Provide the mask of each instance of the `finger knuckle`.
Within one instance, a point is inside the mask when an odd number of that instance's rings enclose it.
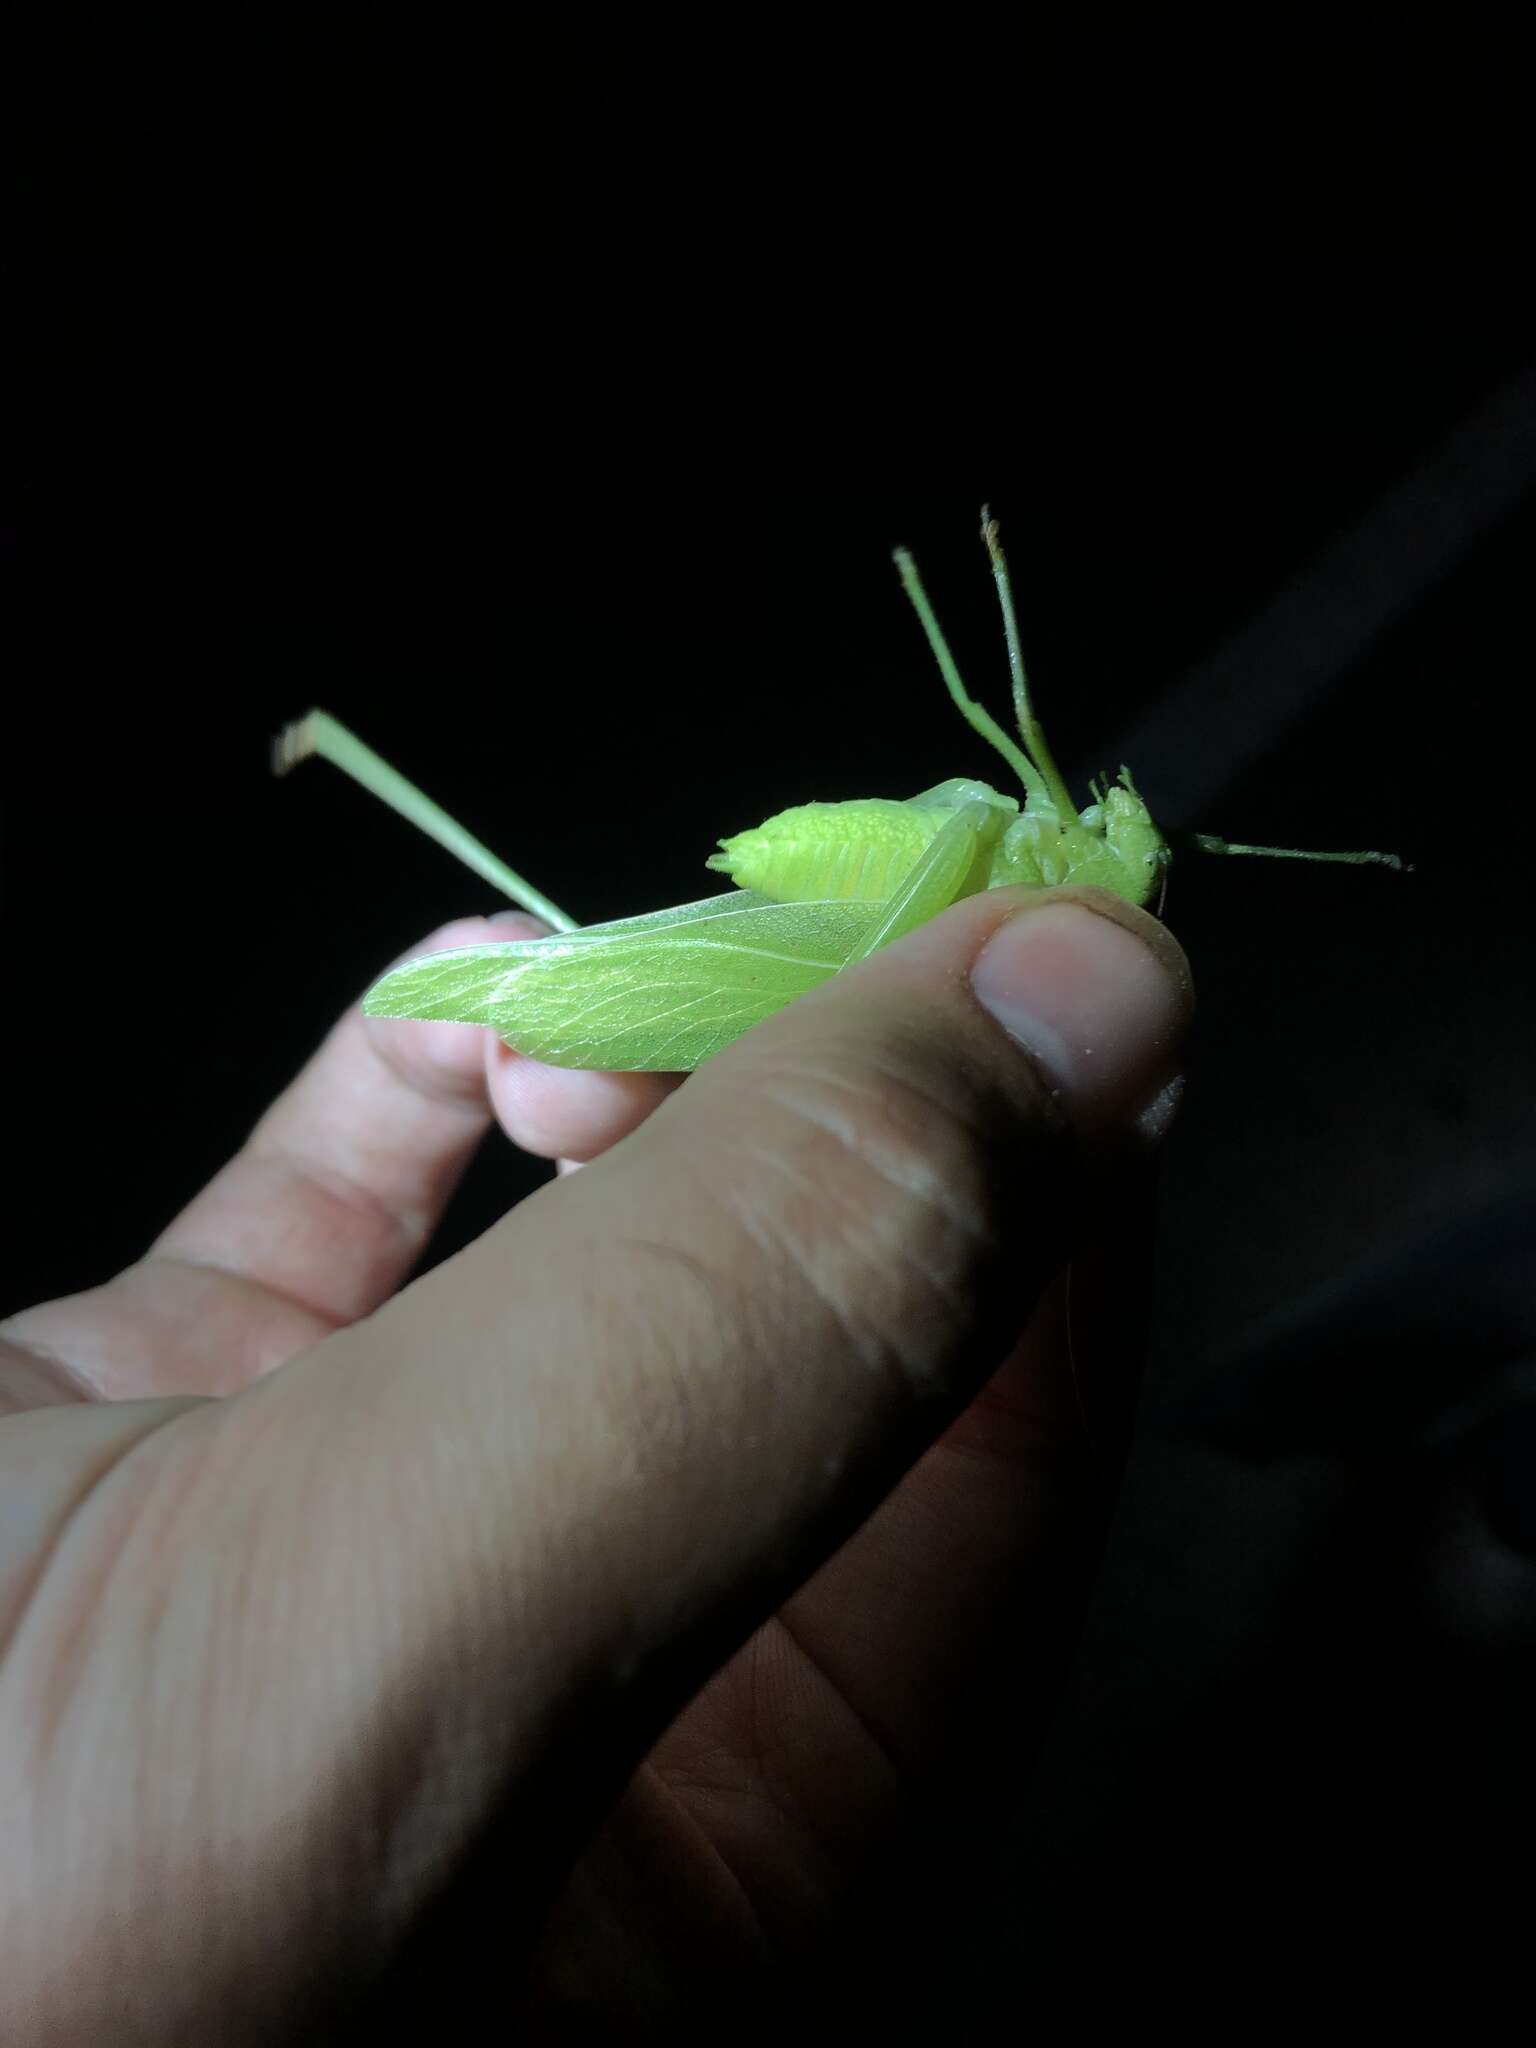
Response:
[[[980,1278],[1000,1259],[1010,1238],[1007,1119],[963,1078],[931,1078],[900,1055],[873,1059],[865,1047],[856,1063],[835,1056],[778,1062],[760,1078],[767,1115],[761,1154],[780,1184],[777,1201],[753,1206],[755,1232],[768,1231],[799,1286],[812,1292],[848,1347],[871,1366],[908,1385],[929,1385],[956,1332],[973,1324]]]

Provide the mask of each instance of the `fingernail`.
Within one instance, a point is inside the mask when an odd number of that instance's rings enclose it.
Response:
[[[488,915],[487,923],[499,927],[514,927],[518,936],[531,938],[549,935],[552,928],[543,921],[530,913],[521,910],[514,909],[501,911]]]
[[[1099,1132],[1111,1125],[1135,1129],[1151,1144],[1161,1137],[1176,1108],[1183,1043],[1192,1006],[1189,973],[1182,952],[1165,929],[1128,906],[1058,898],[1018,913],[992,935],[971,972],[976,998],[1032,1057],[1076,1123]]]

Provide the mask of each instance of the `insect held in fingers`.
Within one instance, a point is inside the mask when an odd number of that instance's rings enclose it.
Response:
[[[1015,733],[1007,730],[967,691],[910,553],[897,548],[894,561],[952,700],[967,724],[1006,764],[1017,791],[967,777],[949,778],[911,797],[802,803],[722,840],[705,864],[733,886],[701,901],[584,928],[498,858],[332,717],[318,709],[285,731],[273,751],[279,773],[313,753],[342,768],[524,908],[555,928],[548,937],[438,952],[398,966],[368,990],[363,1009],[373,1015],[486,1024],[519,1051],[551,1065],[617,1071],[691,1071],[766,1016],[966,897],[994,887],[1092,884],[1144,906],[1161,899],[1173,853],[1127,769],[1090,785],[1090,802],[1075,805],[1033,706],[1022,658],[1009,573],[995,522],[984,509],[981,529],[998,592],[1011,677]],[[1195,833],[1181,841],[1202,852],[1403,868],[1395,854],[1261,847]]]

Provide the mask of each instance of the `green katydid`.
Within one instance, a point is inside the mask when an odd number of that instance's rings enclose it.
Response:
[[[435,838],[517,903],[556,928],[548,938],[458,948],[410,960],[375,983],[363,1002],[367,1014],[485,1024],[525,1055],[559,1066],[620,1071],[693,1069],[769,1014],[970,894],[1001,885],[1096,884],[1143,906],[1159,893],[1172,855],[1126,769],[1081,812],[1073,803],[1031,705],[1020,649],[1009,576],[995,524],[984,509],[982,530],[1000,598],[1018,734],[1015,741],[966,690],[909,553],[899,548],[893,557],[952,699],[967,721],[1006,760],[1024,789],[1023,802],[980,781],[955,777],[907,800],[870,799],[796,806],[726,841],[705,865],[730,877],[733,889],[698,902],[582,929],[328,715],[317,710],[285,732],[273,752],[280,773],[312,753],[328,758]],[[1374,852],[1310,853],[1191,836],[1200,851],[1402,867],[1396,856]]]

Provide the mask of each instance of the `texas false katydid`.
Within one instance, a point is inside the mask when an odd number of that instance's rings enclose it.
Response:
[[[483,1024],[528,1056],[562,1067],[689,1072],[764,1017],[965,897],[994,886],[1090,883],[1146,905],[1162,886],[1171,852],[1125,768],[1112,786],[1093,785],[1093,802],[1079,812],[1056,766],[1029,698],[1008,572],[995,524],[984,509],[982,528],[1001,604],[1019,738],[1015,741],[966,690],[910,555],[900,548],[893,557],[951,697],[969,725],[1007,761],[1025,791],[1023,802],[980,781],[954,778],[907,800],[872,799],[799,805],[727,840],[705,865],[732,878],[733,889],[695,903],[582,929],[328,715],[316,710],[284,732],[273,753],[280,773],[312,753],[329,759],[405,815],[510,897],[557,929],[546,938],[441,951],[403,964],[368,990],[367,1014]],[[1203,851],[1402,867],[1395,856],[1375,852],[1319,853],[1244,845],[1195,834],[1190,842]]]

